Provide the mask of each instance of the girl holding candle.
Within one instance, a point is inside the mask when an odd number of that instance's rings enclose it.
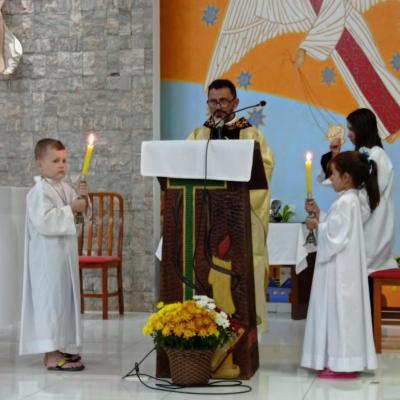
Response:
[[[376,162],[367,159],[367,155],[353,151],[338,154],[330,163],[330,177],[334,190],[340,194],[326,215],[321,212],[315,207],[316,216],[307,220],[306,224],[309,229],[318,229],[317,256],[306,325],[301,366],[323,371],[318,374],[319,378],[344,379],[357,378],[357,372],[365,369],[372,370],[376,368],[376,357],[373,338],[369,301],[363,223],[377,208],[380,198],[377,180]]]

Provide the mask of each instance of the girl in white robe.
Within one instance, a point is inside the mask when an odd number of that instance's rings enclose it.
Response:
[[[393,164],[384,149],[378,131],[378,126],[376,116],[371,110],[364,108],[353,110],[347,117],[348,129],[349,131],[348,136],[350,140],[355,146],[355,151],[364,148],[370,158],[376,163],[378,172],[378,182],[380,194],[380,201],[378,207],[365,222],[364,229],[366,245],[368,274],[381,270],[397,268],[397,264],[393,253],[395,238],[395,208],[393,188],[394,176]],[[335,153],[340,152],[341,143],[338,148]],[[372,286],[370,282],[370,291],[372,291]],[[326,177],[324,175],[320,181]],[[324,157],[328,158],[328,154]]]
[[[375,114],[369,109],[362,108],[354,111],[347,116],[349,132],[348,136],[350,140],[355,146],[355,150],[362,148],[367,148],[368,155],[377,165],[380,200],[379,204],[366,222],[364,227],[366,246],[367,263],[368,275],[379,270],[397,268],[397,264],[395,260],[393,250],[394,246],[395,226],[395,210],[393,190],[394,173],[392,164],[390,159],[384,150],[378,131],[377,120]]]
[[[301,364],[305,367],[323,371],[319,374],[319,378],[357,378],[357,371],[376,369],[377,363],[374,345],[371,320],[363,227],[363,220],[368,217],[369,212],[374,212],[379,202],[379,192],[376,173],[376,164],[365,156],[356,151],[339,153],[330,163],[332,187],[340,194],[326,215],[319,214],[319,210],[316,206],[310,211],[316,211],[316,217],[307,220],[307,226],[312,229],[318,229],[318,237],[317,256],[308,311]]]
[[[61,142],[51,139],[43,139],[36,144],[35,153],[38,166],[41,172],[41,177],[35,177],[35,185],[27,195],[27,206],[23,290],[20,343],[20,354],[46,353],[45,365],[48,369],[65,370],[83,370],[83,364],[79,362],[80,356],[71,357],[60,350],[72,346],[76,350],[81,344],[80,301],[77,238],[77,231],[74,221],[74,212],[83,211],[86,207],[86,200],[78,199],[75,191],[66,183],[62,181],[66,173],[67,164],[66,151]]]

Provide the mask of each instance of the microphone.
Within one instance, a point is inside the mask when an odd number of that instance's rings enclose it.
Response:
[[[237,113],[245,110],[258,107],[262,107],[266,106],[267,102],[265,100],[261,100],[259,103],[241,108],[242,109],[235,110],[228,114],[220,120],[217,123],[217,124],[213,127],[217,129],[218,135],[218,139],[222,139],[222,129],[228,119],[228,118]],[[218,110],[213,113],[215,114]]]

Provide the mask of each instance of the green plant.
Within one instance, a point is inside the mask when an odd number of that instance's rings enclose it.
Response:
[[[395,259],[399,267],[400,267],[400,256],[396,257],[395,258]]]
[[[294,218],[295,213],[291,208],[289,205],[285,205],[283,208],[281,215],[282,217],[282,222],[287,223],[293,216]]]

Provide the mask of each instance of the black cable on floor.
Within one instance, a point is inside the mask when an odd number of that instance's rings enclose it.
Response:
[[[124,379],[130,376],[136,376],[140,382],[146,387],[153,390],[176,393],[200,395],[228,395],[241,394],[250,392],[253,389],[248,385],[243,384],[241,380],[215,380],[205,385],[195,386],[182,386],[171,383],[169,380],[157,378],[151,375],[140,372],[140,364],[156,349],[154,348],[144,356],[140,362],[135,362],[133,368],[125,375],[120,379]],[[240,389],[238,391],[220,392],[194,392],[185,390],[192,387],[211,388],[225,388],[236,387]],[[153,386],[146,384],[142,379],[142,377],[146,377],[162,383],[157,383]]]

